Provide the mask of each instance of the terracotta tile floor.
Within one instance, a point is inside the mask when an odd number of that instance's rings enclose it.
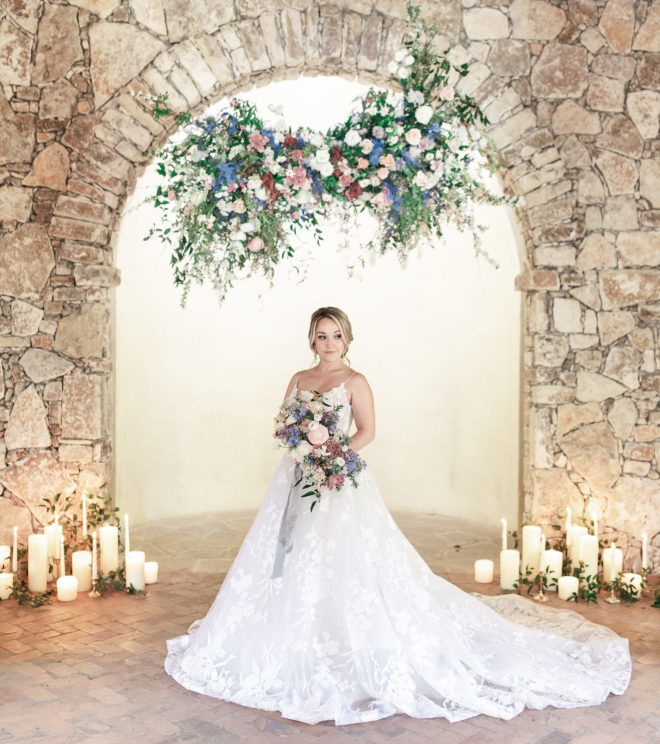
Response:
[[[599,708],[527,710],[509,722],[482,716],[452,724],[440,719],[413,719],[401,714],[372,723],[336,727],[328,722],[312,726],[284,719],[277,713],[263,712],[188,692],[167,676],[162,668],[166,639],[182,633],[193,620],[205,614],[253,518],[253,513],[215,515],[168,521],[132,530],[132,544],[161,562],[161,580],[143,598],[111,594],[95,601],[81,594],[77,602],[37,608],[20,608],[13,601],[0,604],[0,742],[71,744],[90,742],[109,744],[272,742],[375,743],[441,742],[445,744],[606,744],[613,742],[660,744],[660,610],[650,608],[650,597],[635,605],[570,605],[590,619],[610,626],[629,640],[634,661],[631,684],[623,696],[610,696]],[[399,525],[433,569],[466,590],[497,593],[497,585],[474,585],[469,572],[475,557],[495,557],[498,546],[497,531],[438,516],[394,515]],[[567,607],[553,595],[550,605]]]

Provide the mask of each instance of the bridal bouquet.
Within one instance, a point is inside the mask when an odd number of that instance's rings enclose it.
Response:
[[[366,467],[366,463],[349,446],[350,438],[336,427],[342,404],[333,406],[324,401],[321,394],[302,390],[296,396],[291,396],[281,408],[275,420],[275,436],[280,446],[288,450],[291,457],[302,470],[302,476],[294,485],[304,481],[302,497],[313,497],[310,512],[320,499],[322,489],[332,490],[341,488],[347,479],[357,488],[356,475]]]

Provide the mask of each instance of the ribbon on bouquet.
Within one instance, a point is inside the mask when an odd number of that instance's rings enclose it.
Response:
[[[296,464],[293,474],[285,508],[283,514],[280,525],[273,568],[271,578],[277,578],[282,575],[284,559],[286,554],[290,552],[293,546],[291,538],[291,530],[287,524],[287,520],[290,509],[294,487],[298,483],[300,478],[299,473],[300,468]]]

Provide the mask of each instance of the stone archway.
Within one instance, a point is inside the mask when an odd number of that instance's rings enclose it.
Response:
[[[120,282],[112,254],[122,204],[154,148],[173,132],[174,121],[156,122],[131,92],[169,93],[171,103],[198,111],[238,89],[300,74],[336,74],[387,85],[380,73],[401,43],[405,13],[403,2],[323,4],[306,0],[291,5],[244,0],[230,6],[218,0],[202,5],[184,0],[73,0],[67,5],[28,0],[21,6],[1,6],[0,33],[10,54],[0,61],[5,96],[0,97],[0,115],[7,137],[0,145],[2,232],[0,258],[6,469],[0,473],[2,524],[11,524],[24,504],[33,509],[40,490],[96,488],[111,475],[112,409],[111,287]],[[527,199],[518,214],[525,247],[517,288],[525,294],[522,424],[524,510],[546,523],[560,506],[570,505],[577,515],[596,507],[603,523],[636,548],[641,527],[656,535],[660,451],[660,379],[656,360],[660,291],[660,160],[654,147],[660,106],[659,6],[611,0],[603,8],[591,0],[575,0],[564,9],[543,0],[514,0],[506,11],[477,0],[468,9],[453,0],[423,4],[452,47],[455,60],[472,64],[462,88],[476,97],[492,120],[491,132],[507,166],[505,188]]]

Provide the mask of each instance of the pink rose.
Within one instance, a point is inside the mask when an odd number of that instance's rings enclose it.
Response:
[[[320,446],[324,444],[329,437],[329,433],[327,428],[320,423],[316,428],[308,432],[307,436],[308,440],[312,445],[316,446]]]
[[[445,86],[440,89],[439,93],[440,99],[449,101],[453,99],[454,95],[454,89],[450,86]]]
[[[383,166],[391,168],[395,166],[395,161],[393,156],[390,152],[386,155],[380,157],[379,162]]]
[[[362,158],[358,158],[357,163],[357,167],[360,169],[364,169],[368,167],[370,162],[366,159]]]
[[[421,140],[421,131],[417,128],[413,128],[405,132],[405,138],[408,143],[413,146],[419,145]]]
[[[173,190],[169,190],[168,193],[168,198],[170,201],[174,201],[176,198],[176,192]]]
[[[269,141],[268,138],[257,131],[253,131],[250,137],[249,143],[251,147],[260,152],[263,152],[266,145]]]
[[[342,187],[347,188],[353,181],[352,177],[349,173],[345,173],[340,176],[339,180]]]
[[[258,252],[264,249],[264,242],[259,236],[255,236],[248,242],[247,246],[250,251],[254,252]]]
[[[388,169],[384,167],[382,167],[378,169],[378,175],[380,179],[384,180],[388,177],[389,173]]]
[[[361,144],[363,154],[368,154],[372,151],[373,147],[373,142],[369,139],[364,139]]]

